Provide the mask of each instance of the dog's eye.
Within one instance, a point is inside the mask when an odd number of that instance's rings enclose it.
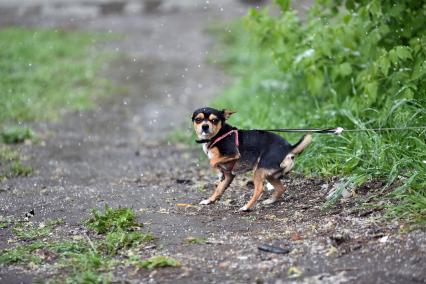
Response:
[[[216,125],[219,121],[218,119],[212,119],[211,122]]]
[[[198,117],[197,119],[196,117],[194,121],[196,121],[194,122],[198,124],[202,122],[202,119]]]

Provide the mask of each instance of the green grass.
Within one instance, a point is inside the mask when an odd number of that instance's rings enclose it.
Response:
[[[0,215],[0,229],[3,229],[9,227],[10,224],[12,224],[12,221],[10,217],[6,217],[2,215]]]
[[[97,74],[102,64],[109,55],[98,53],[93,49],[96,42],[108,39],[106,35],[83,32],[42,29],[33,29],[18,27],[0,28],[0,144],[17,144],[34,138],[36,134],[26,125],[30,122],[41,120],[50,120],[59,118],[66,110],[90,108],[94,106],[93,97],[111,93],[111,87],[106,80],[100,78]],[[21,162],[19,156],[12,158],[5,157],[5,148],[0,148],[0,179],[29,175],[33,170]]]
[[[51,226],[45,225],[38,227],[34,227],[32,223],[26,223],[28,224],[21,223],[17,225],[16,225],[13,230],[14,234],[19,238],[26,241],[30,240],[34,240],[48,236],[51,232],[53,227]]]
[[[152,234],[139,231],[144,225],[137,222],[135,212],[128,208],[113,208],[106,206],[103,212],[96,209],[92,210],[91,216],[85,223],[88,232],[83,235],[75,235],[71,237],[52,234],[54,228],[64,224],[63,219],[50,220],[45,223],[20,222],[11,229],[15,236],[15,245],[0,252],[0,266],[17,265],[27,269],[42,265],[49,268],[53,276],[48,279],[47,283],[111,283],[113,276],[113,271],[118,267],[129,267],[139,269],[151,269],[159,267],[173,266],[175,267],[180,265],[178,261],[170,257],[160,256],[149,258],[144,260],[138,255],[143,253],[141,245],[154,239]],[[5,229],[14,221],[3,217],[0,222]]]
[[[186,240],[187,243],[192,244],[201,245],[206,244],[207,240],[207,238],[201,237],[187,237]]]
[[[63,219],[58,219],[54,220],[48,220],[44,223],[37,224],[30,222],[20,222],[16,224],[13,228],[13,232],[15,236],[24,241],[36,240],[42,238],[49,236],[54,228],[60,225],[64,224]]]
[[[100,248],[110,255],[114,255],[120,250],[137,246],[142,243],[150,241],[155,238],[149,233],[135,232],[129,232],[121,230],[113,232],[109,232],[105,237],[105,241],[100,244]]]
[[[21,176],[27,176],[32,173],[32,169],[30,166],[24,165],[18,152],[14,150],[9,146],[0,144],[0,181],[7,178]]]
[[[66,240],[62,241],[56,242],[49,244],[49,249],[53,252],[61,255],[65,257],[70,256],[74,254],[84,254],[89,252],[91,248],[89,244],[86,241],[82,240]]]
[[[15,126],[13,127],[9,127],[5,128],[1,133],[0,131],[0,142],[2,142],[6,144],[15,144],[24,142],[25,140],[29,140],[33,138],[34,137],[34,133],[30,128],[26,127],[19,127]]]
[[[179,261],[174,258],[166,256],[154,256],[150,258],[145,260],[141,263],[141,267],[143,268],[152,269],[160,267],[178,267],[181,265]]]
[[[119,250],[136,246],[144,242],[150,241],[154,239],[150,233],[143,233],[136,230],[144,226],[142,224],[137,222],[135,214],[133,210],[129,208],[111,208],[106,205],[103,212],[102,212],[97,209],[92,209],[92,217],[85,221],[86,226],[99,234],[105,235],[105,237],[98,247],[102,251],[109,255],[115,255]]]
[[[44,243],[38,241],[30,244],[17,246],[16,248],[8,249],[4,250],[0,252],[0,265],[4,265],[17,264],[21,263],[27,265],[31,263],[42,263],[42,258],[32,252],[45,247]]]
[[[104,284],[111,283],[111,279],[112,277],[111,273],[99,273],[98,271],[89,270],[85,271],[79,272],[78,273],[70,275],[70,276],[63,280],[66,282],[62,282],[62,280],[58,280],[56,283],[60,283],[75,284],[73,283],[82,284]]]
[[[231,117],[229,123],[242,129],[267,128],[296,128],[315,127],[324,128],[340,126],[349,129],[387,127],[426,126],[426,109],[425,100],[405,97],[398,98],[397,94],[391,99],[380,105],[367,106],[355,96],[351,96],[346,93],[337,93],[338,99],[316,94],[300,79],[303,75],[292,69],[284,71],[280,61],[282,55],[276,50],[269,49],[268,42],[259,43],[262,29],[286,28],[289,19],[277,19],[276,28],[274,20],[256,15],[239,22],[230,24],[226,27],[216,27],[211,31],[223,42],[218,48],[223,55],[220,62],[225,69],[235,77],[234,83],[212,102],[213,107],[234,109],[238,112]],[[369,131],[356,133],[345,133],[341,136],[327,135],[314,135],[313,142],[303,154],[298,157],[295,169],[307,175],[315,175],[325,177],[340,176],[345,185],[355,188],[368,181],[378,179],[387,182],[383,191],[391,187],[394,192],[386,195],[388,216],[404,219],[409,222],[426,222],[426,157],[425,130],[418,131],[378,132]],[[290,49],[298,47],[297,41],[310,40],[301,28],[299,40],[295,40],[295,47],[290,45],[287,50],[278,42],[273,48],[281,48],[281,53],[298,54]],[[282,135],[294,144],[300,135],[287,134]],[[267,35],[279,37],[281,31],[272,31]],[[339,199],[339,190],[333,197],[331,204]],[[332,82],[323,89],[335,87]],[[232,33],[223,33],[227,29],[232,29]],[[285,38],[282,42],[294,40]]]
[[[139,224],[136,220],[135,214],[133,210],[129,208],[112,208],[107,205],[106,204],[103,212],[97,209],[92,209],[92,217],[88,219],[85,223],[87,227],[93,230],[99,234],[104,234],[110,232],[125,231],[129,231],[136,227],[136,228],[144,226],[143,224]]]
[[[23,176],[27,176],[31,174],[32,172],[32,168],[28,166],[23,165],[20,161],[14,161],[10,166],[9,171],[9,175],[12,177]]]
[[[32,29],[13,27],[0,30],[0,125],[13,124],[36,120],[58,118],[63,109],[80,109],[93,106],[92,96],[106,93],[106,83],[95,76],[101,65],[101,56],[90,49],[96,41],[106,39],[103,35],[71,31]]]

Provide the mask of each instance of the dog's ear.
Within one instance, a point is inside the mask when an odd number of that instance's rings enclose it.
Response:
[[[225,120],[229,119],[232,114],[236,113],[236,111],[229,110],[227,109],[223,109],[222,112],[225,119]]]

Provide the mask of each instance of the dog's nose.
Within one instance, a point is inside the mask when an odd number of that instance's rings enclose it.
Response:
[[[202,130],[205,131],[207,131],[209,129],[209,125],[207,124],[203,124],[202,126]]]

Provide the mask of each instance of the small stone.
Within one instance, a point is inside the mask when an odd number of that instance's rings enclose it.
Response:
[[[389,236],[385,236],[379,239],[380,244],[381,243],[386,243],[388,240]]]
[[[298,241],[302,239],[301,235],[300,234],[296,232],[296,233],[291,234],[291,240],[294,241]]]

